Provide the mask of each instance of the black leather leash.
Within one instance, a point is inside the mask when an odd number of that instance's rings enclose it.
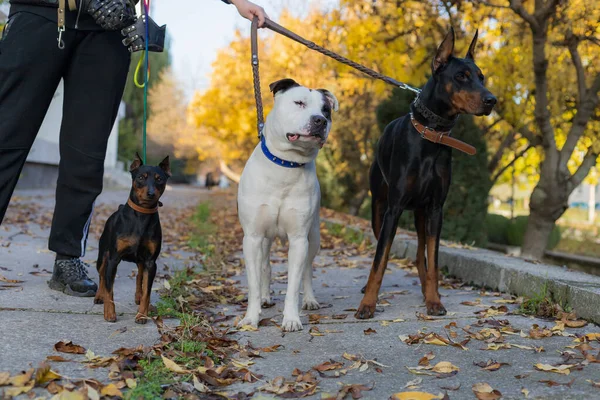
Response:
[[[373,78],[381,80],[387,83],[405,90],[409,90],[418,94],[421,90],[382,74],[346,58],[336,53],[326,49],[312,42],[305,39],[267,18],[262,26],[299,43],[311,49],[329,57],[343,64],[347,65],[360,71]],[[264,127],[264,121],[262,99],[260,87],[258,47],[258,18],[254,17],[252,21],[251,30],[251,45],[252,59],[251,59],[253,74],[254,90],[257,112],[257,120],[258,138],[262,138],[262,131]]]

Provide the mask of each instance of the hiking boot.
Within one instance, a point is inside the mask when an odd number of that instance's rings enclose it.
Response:
[[[88,277],[86,269],[91,267],[78,258],[72,258],[68,259],[55,261],[52,277],[48,284],[51,289],[59,291],[71,296],[84,297],[93,297],[96,293],[97,289],[97,285]]]

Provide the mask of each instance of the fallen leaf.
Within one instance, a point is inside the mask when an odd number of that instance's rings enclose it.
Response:
[[[127,387],[131,389],[135,389],[137,386],[137,381],[134,379],[133,379],[130,378],[125,380]]]
[[[581,337],[574,340],[576,342],[593,341],[600,340],[600,333],[589,333]]]
[[[418,320],[431,321],[435,320],[436,319],[432,317],[419,312],[416,312],[416,315]]]
[[[285,347],[284,346],[280,344],[277,344],[269,347],[262,348],[258,349],[263,352],[275,352],[279,350],[279,348]]]
[[[87,395],[90,400],[100,400],[100,394],[95,389],[88,385],[84,386],[87,390]],[[67,391],[62,391],[65,392]]]
[[[564,325],[570,328],[580,328],[585,326],[589,323],[587,321],[583,320],[564,320],[563,318],[562,323],[563,321]]]
[[[122,392],[116,387],[116,385],[111,383],[111,384],[105,386],[101,389],[100,394],[103,396],[112,396],[122,398],[123,396]]]
[[[533,339],[541,339],[547,337],[551,337],[552,335],[552,331],[544,327],[545,328],[541,328],[536,324],[534,324],[532,328],[531,328],[529,332],[529,336]]]
[[[332,315],[332,319],[340,320],[342,319],[346,319],[348,315],[349,314],[334,314],[336,315]]]
[[[477,383],[472,386],[472,389],[477,399],[482,400],[493,400],[501,398],[502,394],[498,390],[494,390],[488,383]]]
[[[417,378],[413,380],[406,383],[405,388],[414,388],[422,383],[422,378]]]
[[[460,304],[468,306],[476,306],[481,305],[481,300],[477,299],[479,300],[473,301],[464,301],[460,303]]]
[[[419,360],[418,365],[423,366],[427,366],[429,365],[429,361],[435,358],[435,355],[432,353],[434,352],[430,352],[426,354]]]
[[[250,325],[243,325],[242,327],[237,330],[241,332],[252,331],[258,331],[258,328],[256,328]]]
[[[198,379],[194,374],[193,379],[193,384],[195,389],[202,393],[207,393],[209,390],[209,388],[198,380]]]
[[[426,336],[423,340],[424,343],[429,344],[435,345],[446,346],[450,343],[449,342],[448,340],[435,333],[430,333],[430,334]]]
[[[413,391],[411,392],[401,392],[393,394],[390,398],[390,400],[430,400],[443,399],[443,396],[431,394],[432,393],[422,392]]]
[[[173,361],[169,359],[162,355],[161,355],[164,365],[171,371],[182,374],[185,373],[190,372],[184,369]]]
[[[377,332],[377,331],[371,328],[369,328],[363,331],[365,335],[376,334]]]
[[[10,373],[8,372],[0,372],[0,386],[3,386],[8,384],[10,379]]]
[[[489,371],[495,371],[499,370],[502,366],[506,365],[510,365],[507,363],[500,363],[494,360],[491,360],[491,359],[486,362],[481,361],[483,362],[475,363],[474,361],[474,365],[478,366],[483,369]]]
[[[335,360],[330,360],[313,367],[313,369],[314,369],[321,372],[331,370],[342,368],[344,365],[343,363],[334,361]]]
[[[26,385],[31,381],[34,371],[35,370],[31,368],[31,369],[22,372],[10,378],[9,383],[11,385],[17,387],[21,387]]]
[[[560,386],[566,386],[570,388],[573,383],[574,383],[575,379],[574,377],[570,382],[565,383],[561,383],[550,380],[541,380],[538,382],[542,383],[546,383],[549,387]]]
[[[0,275],[0,282],[13,283],[22,283],[25,282],[21,280],[9,279],[7,278],[2,275]]]
[[[527,388],[522,388],[521,391],[525,397],[526,398],[528,398],[529,392],[530,394],[529,390],[525,389]]]
[[[72,341],[64,342],[66,341],[59,341],[61,342],[57,342],[54,346],[54,349],[59,352],[75,354],[85,354],[86,350],[81,346],[73,344]]]
[[[369,391],[373,389],[374,385],[368,386],[357,384],[350,385],[344,385],[338,392],[336,396],[330,397],[321,397],[321,400],[337,400],[344,399],[349,393],[353,399],[358,399],[362,398],[362,391]]]
[[[62,376],[51,370],[50,366],[46,363],[42,363],[42,365],[36,370],[35,381],[35,385],[42,385],[49,382],[62,379]]]
[[[593,387],[600,388],[600,381],[596,382],[595,382],[591,380],[587,380],[585,381],[591,383]]]
[[[534,366],[537,370],[549,372],[553,372],[561,374],[569,375],[570,373],[569,367],[570,368],[574,367],[574,365],[561,365],[557,367],[547,364],[536,363]]]
[[[63,357],[62,356],[50,355],[51,356],[47,356],[47,360],[55,362],[70,362],[71,360],[66,359]]]
[[[432,369],[432,371],[439,373],[446,374],[454,372],[458,372],[460,369],[454,365],[449,362],[444,361],[437,363]]]

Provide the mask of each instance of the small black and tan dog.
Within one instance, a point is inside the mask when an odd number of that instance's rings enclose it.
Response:
[[[108,218],[100,240],[97,267],[99,275],[99,288],[94,300],[95,304],[104,304],[104,319],[109,322],[116,322],[115,306],[113,296],[114,283],[118,265],[122,260],[138,264],[138,271],[136,284],[135,303],[140,306],[134,322],[142,324],[147,323],[152,286],[157,270],[156,261],[161,251],[162,233],[158,211],[161,204],[159,200],[165,190],[167,181],[171,174],[168,156],[157,166],[145,166],[137,153],[130,167],[132,178],[132,186],[129,198],[125,205],[120,205],[118,210]]]
[[[459,114],[490,115],[497,100],[484,85],[484,76],[474,60],[474,51],[477,41],[477,32],[471,43],[465,58],[457,58],[453,56],[455,36],[452,28],[439,47],[432,61],[432,75],[412,105],[410,114],[392,121],[385,129],[380,139],[370,174],[370,188],[372,196],[372,228],[378,240],[376,253],[361,303],[355,315],[359,319],[373,318],[379,293],[400,216],[404,210],[414,210],[415,225],[418,238],[418,246],[416,262],[428,315],[445,315],[446,311],[440,300],[438,289],[438,252],[442,222],[442,209],[450,186],[452,147],[471,155],[476,152],[473,147],[449,135]]]

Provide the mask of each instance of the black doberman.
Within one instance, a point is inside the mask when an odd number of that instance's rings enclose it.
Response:
[[[359,319],[373,318],[380,288],[397,228],[399,218],[404,210],[414,210],[414,218],[418,239],[417,266],[428,315],[445,315],[446,311],[440,300],[438,288],[438,252],[442,220],[442,210],[451,181],[451,146],[473,155],[474,148],[449,136],[459,114],[489,115],[498,100],[484,87],[484,77],[474,60],[474,51],[477,41],[477,32],[471,43],[465,58],[454,58],[454,32],[452,28],[445,37],[432,61],[432,75],[411,106],[411,114],[394,120],[385,129],[379,141],[374,162],[370,171],[370,188],[372,196],[372,228],[378,240],[376,253],[361,303],[355,315]]]
[[[171,174],[168,156],[157,166],[145,166],[137,153],[130,167],[132,178],[132,186],[129,198],[125,205],[120,205],[117,211],[108,218],[99,243],[99,251],[97,263],[97,268],[99,275],[99,288],[94,300],[95,304],[104,304],[104,320],[111,322],[117,321],[113,293],[114,285],[118,264],[123,260],[137,264],[138,270],[136,284],[135,303],[140,306],[134,322],[142,324],[147,323],[152,286],[157,270],[156,261],[161,251],[162,233],[158,211],[158,207],[162,205],[159,200],[165,190],[167,181]]]

